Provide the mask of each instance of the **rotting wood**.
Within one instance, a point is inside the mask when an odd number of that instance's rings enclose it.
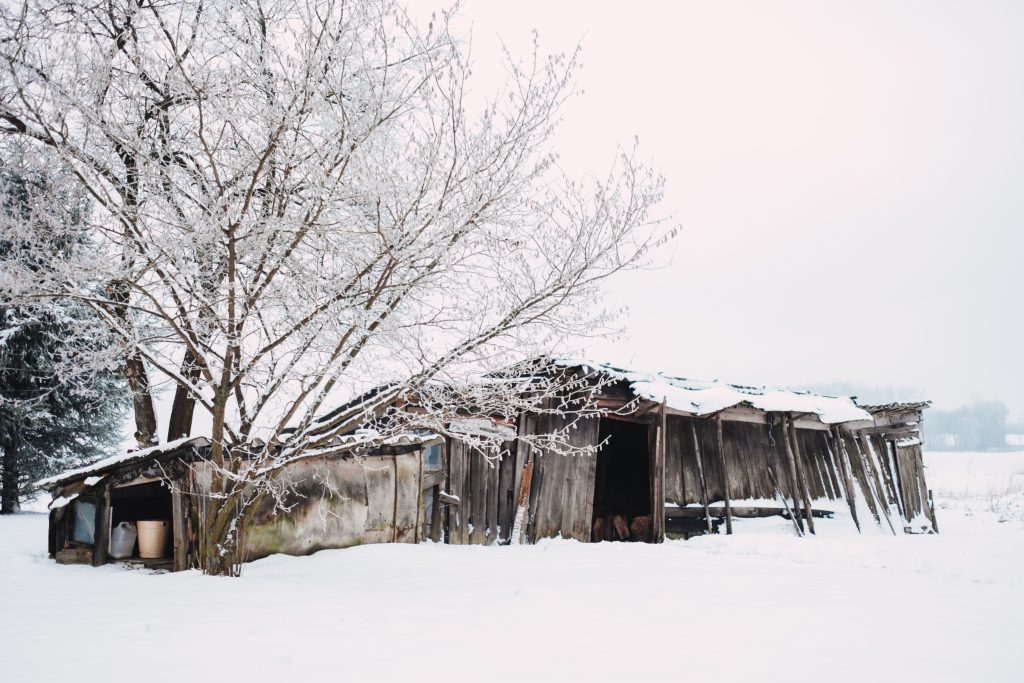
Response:
[[[399,496],[399,478],[397,457],[390,456],[393,468],[394,484],[394,490],[392,524],[392,542],[398,542],[398,535],[399,527],[398,518]]]
[[[856,508],[855,496],[848,466],[848,455],[841,435],[838,426],[833,429],[833,442],[835,445],[834,449],[830,446],[830,452],[834,450],[833,457],[838,461],[838,465],[843,481],[845,493],[852,518],[858,531],[862,531],[860,525]],[[828,444],[828,438],[826,435],[826,444]]]
[[[528,458],[523,471],[519,492],[516,501],[516,511],[512,531],[510,535],[510,543],[516,545],[522,543],[523,533],[528,523],[529,512],[528,508],[534,465],[534,458],[533,449],[529,448]]]
[[[837,431],[840,435],[844,449],[848,456],[848,461],[853,477],[876,524],[881,525],[881,518],[871,489],[870,482],[855,439],[852,435],[845,431],[843,427],[838,426]]]
[[[94,548],[80,547],[72,548],[58,550],[55,554],[55,559],[58,564],[93,564],[94,554]]]
[[[430,532],[429,539],[434,543],[443,541],[443,507],[440,499],[441,485],[434,485],[433,491],[431,511]]]
[[[718,415],[715,420],[716,426],[717,447],[721,464],[724,505],[726,516],[726,530],[727,535],[731,535],[733,531],[729,484],[729,467],[724,447],[723,426],[722,418]]]
[[[798,440],[796,430],[791,415],[787,415],[786,420],[792,444],[794,461],[796,464],[795,472],[800,489],[801,496],[803,500],[803,508],[806,512],[805,517],[808,529],[810,533],[814,534],[815,532],[813,521],[813,517],[809,512],[812,505],[811,499],[802,460],[802,454]]]
[[[635,541],[642,542],[653,542],[653,517],[649,515],[635,517],[630,524],[630,538]]]
[[[870,449],[862,447],[861,440],[854,433],[853,441],[859,453],[865,473],[866,477],[870,484],[870,488],[875,499],[880,513],[885,519],[892,533],[896,535],[895,529],[891,519],[890,508],[888,501],[886,501],[880,480],[872,460]]]
[[[417,454],[418,465],[417,496],[415,523],[414,541],[419,544],[423,539],[423,526],[426,516],[423,507],[424,466],[424,454],[421,448]]]
[[[179,481],[172,482],[171,494],[172,516],[173,571],[182,571],[188,568],[188,540],[186,531],[184,501]]]
[[[787,504],[782,507],[754,506],[735,506],[731,507],[731,513],[734,518],[762,518],[776,516],[787,518],[791,517],[794,513]],[[667,518],[701,519],[704,514],[703,508],[667,508],[665,514]],[[708,509],[713,518],[722,519],[726,517],[725,506],[711,505]],[[810,513],[816,518],[834,518],[834,511],[818,508],[813,508]],[[805,511],[801,509],[795,512],[799,515],[804,515]]]
[[[803,537],[803,531],[799,523],[800,516],[793,513],[778,483],[778,479],[773,469],[773,465],[768,465],[767,469],[769,477],[777,491],[790,520],[794,525],[796,532],[799,537]]]
[[[694,446],[695,456],[701,488],[701,499],[704,509],[708,532],[711,532],[712,528],[711,516],[708,511],[708,497],[706,481],[704,473],[700,443],[695,424],[691,423],[691,429]]]
[[[630,530],[628,522],[625,516],[621,515],[616,515],[612,517],[612,525],[619,539],[623,541],[629,540],[630,536]]]
[[[664,517],[665,501],[665,478],[667,427],[666,412],[666,399],[663,397],[656,420],[654,467],[651,472],[652,484],[652,520],[649,537],[651,542],[660,543],[664,541],[665,529]]]
[[[111,521],[111,483],[108,479],[103,485],[97,499],[94,536],[94,550],[92,558],[92,566],[100,566],[107,563],[109,546]]]
[[[794,510],[802,507],[795,457],[788,428],[788,420],[786,414],[780,414],[784,445],[790,477],[790,492]],[[804,527],[803,518],[799,514],[796,518],[801,531],[804,532]]]

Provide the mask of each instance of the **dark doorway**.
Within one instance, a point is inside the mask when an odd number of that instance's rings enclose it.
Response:
[[[117,488],[113,489],[111,499],[111,522],[114,527],[122,521],[155,520],[163,520],[170,521],[172,517],[172,499],[170,490],[158,482],[137,485]]]
[[[167,537],[160,557],[143,560],[139,557],[139,541],[136,542],[131,553],[131,561],[139,561],[152,567],[169,566],[173,559],[173,535],[170,531],[173,514],[172,509],[173,505],[171,491],[159,481],[143,484],[113,488],[111,496],[111,530],[124,521],[134,524],[141,520],[154,521],[164,521],[168,523]]]
[[[597,455],[594,501],[593,540],[622,540],[651,541],[651,499],[649,425],[604,417],[600,420],[599,439],[604,445]]]

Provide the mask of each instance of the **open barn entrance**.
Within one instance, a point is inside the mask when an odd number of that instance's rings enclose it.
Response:
[[[599,441],[605,444],[597,455],[594,500],[593,541],[618,540],[650,541],[652,537],[652,520],[649,427],[645,424],[604,417],[600,418]]]

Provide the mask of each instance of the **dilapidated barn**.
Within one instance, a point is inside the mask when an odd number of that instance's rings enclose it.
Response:
[[[878,523],[895,532],[938,531],[924,472],[919,431],[926,403],[859,406],[853,399],[684,379],[660,374],[646,374],[583,361],[553,360],[551,372],[568,372],[599,387],[594,398],[602,414],[580,421],[571,433],[577,445],[597,448],[596,457],[556,457],[524,447],[520,440],[507,444],[508,454],[496,463],[459,443],[449,443],[444,490],[456,503],[445,510],[443,531],[435,527],[435,538],[452,543],[481,543],[563,537],[581,541],[618,540],[660,541],[668,535],[684,537],[717,529],[721,523],[731,534],[734,518],[780,514],[792,518],[797,533],[814,532],[814,516],[831,514],[818,503],[847,505],[855,524]],[[516,426],[519,434],[547,432],[568,417],[524,415]]]
[[[645,374],[582,361],[550,360],[543,371],[570,375],[574,384],[592,386],[586,410],[526,413],[513,420],[467,418],[449,426],[447,439],[430,433],[385,437],[365,431],[339,436],[335,455],[298,460],[278,474],[288,492],[284,507],[269,501],[249,518],[241,541],[247,561],[275,553],[298,555],[366,543],[435,541],[456,544],[520,543],[558,536],[586,542],[624,540],[653,542],[720,530],[731,533],[736,518],[773,515],[789,517],[797,534],[813,532],[815,520],[847,505],[855,525],[879,524],[895,533],[938,531],[921,455],[920,430],[925,403],[860,406],[853,399]],[[208,492],[207,439],[196,437],[110,458],[38,483],[52,493],[49,551],[59,562],[107,563],[111,529],[124,520],[166,519],[171,529],[164,558],[131,561],[178,570],[197,565],[196,531],[205,523],[204,505]],[[552,433],[572,421],[567,437],[586,455],[568,456],[546,452],[526,436]],[[505,442],[496,452],[485,454],[458,434],[484,433]],[[402,398],[390,405],[405,410]]]

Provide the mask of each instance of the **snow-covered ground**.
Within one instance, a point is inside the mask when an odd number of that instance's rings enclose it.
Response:
[[[45,556],[46,516],[28,513],[0,519],[0,680],[298,681],[309,680],[567,681],[706,680],[729,681],[1024,681],[1020,644],[1024,629],[1024,452],[992,454],[928,453],[928,480],[936,495],[941,535],[893,537],[886,528],[858,536],[846,516],[818,521],[818,537],[797,539],[784,519],[737,521],[735,534],[654,545],[552,541],[528,548],[382,545],[323,552],[304,558],[273,557],[251,564],[241,579],[206,578],[195,572],[157,575],[113,567],[59,566]]]

